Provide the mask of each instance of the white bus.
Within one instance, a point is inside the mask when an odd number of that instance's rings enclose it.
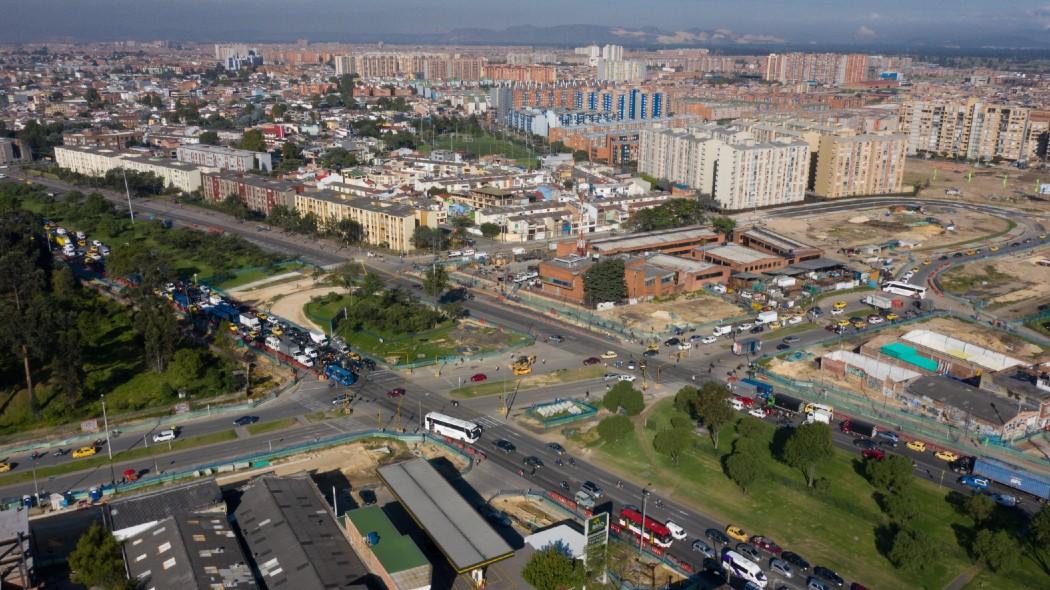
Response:
[[[924,287],[904,282],[892,281],[882,284],[882,291],[894,294],[921,299],[925,299],[926,288]]]
[[[425,415],[424,420],[425,428],[430,431],[440,435],[470,443],[475,443],[481,436],[482,429],[478,424],[435,412],[431,412]]]
[[[730,577],[738,577],[743,579],[756,585],[760,588],[765,588],[768,582],[768,578],[757,563],[732,550],[724,549],[722,556],[722,561],[723,565],[730,575]]]

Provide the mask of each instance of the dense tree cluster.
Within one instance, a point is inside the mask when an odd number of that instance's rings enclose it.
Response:
[[[704,210],[696,199],[673,198],[656,207],[639,210],[629,219],[628,224],[631,228],[637,231],[651,231],[675,228],[691,225],[703,224],[706,218]]]
[[[618,258],[606,258],[594,264],[584,272],[583,279],[586,304],[592,306],[606,302],[619,303],[627,297],[627,288],[625,278],[625,264],[623,260]]]

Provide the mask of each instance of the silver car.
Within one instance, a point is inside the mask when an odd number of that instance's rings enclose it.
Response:
[[[779,574],[783,577],[789,579],[793,577],[793,569],[786,561],[776,558],[771,558],[769,564],[771,572]]]

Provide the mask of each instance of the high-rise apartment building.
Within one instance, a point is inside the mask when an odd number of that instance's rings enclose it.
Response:
[[[357,73],[356,69],[354,56],[348,55],[340,55],[333,58],[336,74],[339,76]]]
[[[641,131],[638,152],[638,168],[640,172],[686,185],[705,194],[710,194],[724,209],[735,210],[770,206],[802,201],[805,196],[810,157],[808,143],[797,139],[783,138],[758,143],[748,131],[711,124],[689,129],[654,129]]]
[[[596,68],[596,80],[603,81],[629,83],[638,83],[643,82],[646,78],[646,64],[644,60],[614,60],[602,58],[598,60]]]
[[[820,196],[831,198],[898,193],[902,190],[904,169],[906,157],[906,140],[903,134],[825,134],[820,137],[817,154],[814,193]]]
[[[868,78],[868,56],[861,54],[812,53],[793,52],[781,54],[774,53],[767,55],[764,73],[764,80],[790,84],[804,82],[810,82],[826,85],[837,85],[861,82]]]
[[[541,84],[547,84],[557,82],[557,69],[551,65],[519,65],[487,64],[482,70],[482,78],[487,80],[519,82]]]
[[[1029,158],[1038,128],[1030,125],[1030,108],[988,103],[972,98],[965,101],[945,100],[930,101],[914,100],[902,103],[898,113],[900,131],[907,136],[908,155],[913,155],[923,152],[948,156],[961,157],[972,160],[990,160],[994,159],[1023,160]]]

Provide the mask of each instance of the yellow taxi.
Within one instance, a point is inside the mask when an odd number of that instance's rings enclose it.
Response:
[[[229,331],[234,334],[238,334],[238,328],[236,325],[232,324],[229,327]]]
[[[851,321],[854,328],[860,329],[864,328],[868,325],[866,320],[863,318],[852,318]]]
[[[13,468],[11,464],[7,462],[0,462],[0,473],[5,473],[12,470],[12,468]]]
[[[914,273],[912,274],[919,272],[919,268],[917,267],[912,267],[909,272]]]
[[[846,308],[847,304],[845,301],[838,301],[833,304],[834,309],[838,309],[841,310],[845,308]]]
[[[742,542],[749,542],[749,537],[745,531],[740,527],[734,525],[730,525],[726,527],[725,531],[728,536],[733,539]]]
[[[923,260],[922,264],[925,265],[930,265],[932,262],[932,260],[928,258],[927,258]]]
[[[913,440],[906,443],[907,448],[913,451],[922,453],[926,451],[927,446],[925,442],[917,440]]]
[[[891,321],[898,319],[899,316],[896,314],[891,312],[886,314],[885,317],[886,320]]]
[[[617,358],[618,354],[614,351],[609,350],[601,354],[600,357],[603,359],[613,359]]]
[[[1047,234],[1043,233],[1038,236],[1038,239],[1043,240],[1044,240],[1047,238]]]
[[[93,456],[97,453],[97,449],[92,446],[86,446],[75,450],[72,454],[73,458],[81,458]]]
[[[654,343],[655,344],[652,344],[648,345],[647,350],[657,352],[655,351],[659,351],[659,345]]]
[[[256,316],[259,320],[265,321],[267,317],[266,313],[258,312],[257,311]]]
[[[837,325],[839,327],[846,328],[850,326],[851,325],[850,320],[846,319],[841,319],[843,320],[838,320]]]
[[[936,458],[948,462],[953,462],[958,460],[959,456],[953,452],[946,450],[940,450],[934,453]]]
[[[997,245],[992,245],[990,248],[991,251],[997,251],[1001,248]]]
[[[271,330],[272,335],[281,336],[283,333],[283,329],[279,326],[274,326]]]
[[[972,256],[977,252],[973,249],[969,249],[964,253],[968,256]]]

